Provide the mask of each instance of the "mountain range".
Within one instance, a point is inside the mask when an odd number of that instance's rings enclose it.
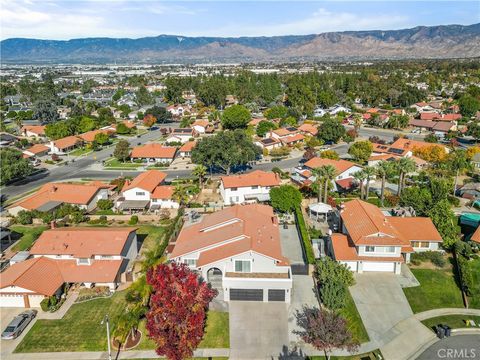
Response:
[[[403,59],[463,58],[479,57],[480,53],[480,23],[466,26],[462,25],[421,26],[408,29],[381,31],[383,30],[334,32],[308,35],[294,35],[267,37],[189,37],[173,35],[162,35],[135,39],[123,38],[85,38],[62,41],[19,38],[10,38],[0,42],[1,61],[11,63],[174,63],[225,62],[288,61]]]

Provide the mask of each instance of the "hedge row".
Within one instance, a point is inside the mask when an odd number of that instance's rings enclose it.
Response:
[[[304,245],[303,247],[306,255],[307,261],[310,264],[315,264],[315,258],[312,244],[303,215],[301,208],[298,205],[295,209],[295,216],[298,228]]]

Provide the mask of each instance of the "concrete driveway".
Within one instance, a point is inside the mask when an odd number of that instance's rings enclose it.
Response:
[[[32,320],[19,337],[13,340],[0,340],[0,359],[6,359],[10,355],[28,332],[36,321],[37,317]],[[20,308],[0,308],[0,332],[4,332],[3,331],[14,317],[24,311],[26,309]]]
[[[289,344],[288,333],[287,303],[271,303],[240,301],[230,301],[229,306],[230,344],[230,359],[266,359],[277,358],[282,355],[283,348]]]
[[[376,341],[384,340],[386,333],[401,321],[411,317],[413,313],[399,283],[396,275],[387,273],[366,273],[355,275],[356,285],[350,288],[352,296],[371,340]]]

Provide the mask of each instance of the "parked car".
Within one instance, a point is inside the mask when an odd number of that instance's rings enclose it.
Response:
[[[17,338],[34,318],[36,317],[37,311],[35,310],[27,310],[16,316],[13,319],[2,333],[1,335],[1,339],[8,340]]]

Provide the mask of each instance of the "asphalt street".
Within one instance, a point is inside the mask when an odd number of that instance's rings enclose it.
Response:
[[[457,335],[439,340],[421,354],[417,359],[420,360],[449,359],[469,359],[471,360],[480,359],[480,335]]]
[[[114,146],[90,154],[86,156],[76,158],[74,162],[70,161],[67,165],[55,167],[46,172],[34,175],[2,188],[0,192],[8,198],[17,196],[32,190],[49,182],[56,182],[74,179],[101,179],[110,180],[124,175],[135,176],[141,172],[133,171],[95,170],[90,168],[95,164],[109,158],[113,154]],[[260,163],[252,166],[252,170],[260,169],[263,170],[270,170],[274,167],[278,167],[284,170],[288,170],[293,168],[298,165],[300,159],[296,158],[270,163]],[[362,137],[378,136],[385,140],[392,140],[395,132],[388,130],[368,128],[361,128],[358,134]],[[159,129],[148,132],[139,137],[127,139],[133,147],[134,146],[159,139],[161,136]],[[191,170],[170,170],[161,170],[168,174],[167,180],[171,180],[176,178],[190,176]],[[341,144],[334,147],[341,156],[346,154],[348,150],[348,144]],[[178,127],[179,123],[172,123],[170,124],[165,124],[165,127]],[[72,158],[67,157],[67,160],[72,160]]]

